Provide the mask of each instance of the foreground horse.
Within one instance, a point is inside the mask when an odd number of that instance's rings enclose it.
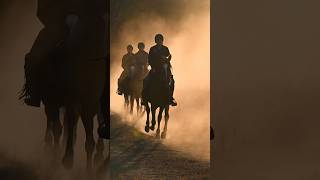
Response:
[[[47,120],[47,125],[45,138],[46,146],[50,148],[52,145],[56,153],[60,146],[60,139],[63,131],[65,145],[66,149],[65,154],[63,159],[63,163],[66,168],[71,168],[73,165],[73,148],[76,138],[76,130],[78,118],[81,117],[86,133],[87,168],[92,169],[92,155],[94,150],[95,142],[93,136],[93,119],[95,115],[99,115],[98,118],[99,129],[105,126],[105,122],[101,115],[104,110],[98,107],[100,106],[102,98],[103,88],[105,85],[105,59],[101,59],[94,61],[83,60],[77,61],[60,61],[58,64],[56,59],[50,59],[47,62],[43,79],[44,84],[42,91],[42,102],[44,103]],[[97,151],[95,156],[95,160],[98,161],[103,158],[103,151],[104,147],[102,138],[98,138]],[[63,127],[59,116],[61,108],[65,108]],[[84,71],[89,72],[89,74],[81,73]]]
[[[156,138],[160,138],[160,126],[163,114],[163,110],[165,113],[165,123],[163,131],[161,134],[161,138],[164,139],[166,138],[167,130],[167,126],[169,118],[169,101],[170,93],[166,83],[161,75],[162,74],[152,74],[147,78],[150,78],[149,81],[148,89],[143,93],[146,93],[146,105],[147,118],[146,122],[145,131],[148,133],[151,128],[152,132],[155,128],[156,122],[156,111],[159,107],[159,112],[157,118],[158,121],[156,134]],[[152,124],[150,127],[149,114],[151,109],[152,117]],[[149,104],[150,102],[151,106],[150,108]]]
[[[92,156],[94,151],[95,143],[93,132],[93,127],[94,123],[93,120],[94,116],[98,113],[99,107],[99,102],[102,96],[103,91],[105,84],[106,79],[105,75],[106,69],[106,59],[86,60],[77,59],[74,63],[71,59],[70,66],[66,69],[73,72],[66,76],[67,82],[67,95],[65,104],[67,124],[67,134],[66,149],[65,154],[63,158],[63,163],[65,167],[70,168],[73,166],[74,148],[74,140],[73,136],[75,132],[76,123],[79,116],[80,116],[85,129],[86,137],[85,145],[85,149],[87,154],[87,168],[90,169],[92,168]]]

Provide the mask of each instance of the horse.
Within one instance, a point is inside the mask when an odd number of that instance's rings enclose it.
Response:
[[[147,118],[145,128],[145,132],[149,132],[151,128],[152,132],[155,128],[156,122],[156,111],[159,107],[159,112],[157,118],[158,122],[157,125],[156,138],[160,138],[164,139],[166,138],[167,130],[167,126],[169,118],[169,100],[170,94],[168,86],[167,79],[163,77],[163,73],[159,73],[149,72],[149,75],[147,76],[148,84],[148,88],[144,87],[143,91],[145,103],[147,115]],[[160,126],[162,118],[163,110],[165,113],[165,123],[163,131],[160,137]],[[152,124],[153,125],[149,126],[150,122],[149,119],[150,109],[152,113]],[[149,104],[150,102],[151,106],[150,108]]]
[[[59,150],[60,144],[60,139],[63,132],[63,141],[66,148],[63,160],[63,165],[68,169],[73,166],[73,149],[76,139],[76,128],[79,117],[81,117],[86,133],[87,168],[92,169],[92,156],[95,143],[93,137],[93,117],[98,114],[98,129],[102,129],[105,124],[105,117],[102,118],[101,114],[104,113],[101,104],[104,103],[101,94],[105,91],[100,90],[105,86],[105,65],[105,59],[100,59],[96,61],[90,61],[86,60],[78,61],[68,61],[61,56],[55,57],[50,56],[42,65],[42,90],[41,101],[43,102],[47,121],[47,126],[45,134],[45,141],[46,147],[53,147],[55,153]],[[97,151],[94,157],[95,162],[99,162],[103,157],[104,144],[103,143],[103,138],[100,136],[96,145]],[[59,116],[61,109],[65,110],[64,115],[63,126]],[[90,78],[84,76],[82,72],[85,70],[90,73]],[[84,89],[88,84],[89,89],[85,90]],[[69,73],[72,69],[73,73]]]
[[[129,110],[130,114],[134,114],[133,113],[134,102],[136,102],[137,112],[138,113],[142,112],[143,110],[141,106],[140,105],[140,100],[142,96],[143,83],[144,77],[145,79],[147,72],[148,74],[148,70],[145,70],[144,66],[142,65],[132,65],[129,70],[128,75],[125,81],[124,82],[124,90],[125,106],[126,108],[130,108]]]
[[[47,146],[51,146],[53,141],[54,149],[58,149],[62,132],[64,129],[65,145],[65,151],[62,162],[65,168],[69,169],[73,167],[74,149],[74,145],[76,134],[76,125],[80,116],[84,126],[86,135],[85,149],[87,154],[87,170],[92,169],[92,158],[96,143],[94,139],[93,132],[94,116],[99,113],[99,106],[106,81],[106,63],[108,50],[107,46],[108,30],[106,19],[107,11],[107,5],[105,1],[100,1],[87,6],[87,2],[72,2],[77,8],[73,9],[71,14],[62,19],[69,9],[62,9],[67,11],[62,11],[56,20],[54,15],[46,13],[41,14],[40,20],[45,27],[38,36],[30,53],[36,58],[34,62],[31,66],[36,71],[28,73],[37,75],[32,77],[36,79],[41,75],[39,82],[31,85],[41,86],[41,90],[39,92],[41,100],[44,105],[47,118],[47,126],[45,140]],[[59,117],[61,107],[65,109],[63,126]],[[54,26],[47,27],[46,23],[51,21],[53,22]],[[85,11],[79,7],[86,7]],[[57,36],[60,32],[64,35]],[[40,67],[38,71],[35,67]],[[41,21],[46,18],[45,22]],[[22,94],[25,96],[29,94]],[[100,125],[104,124],[99,122]]]
[[[63,165],[67,168],[72,168],[73,164],[74,150],[73,151],[74,141],[73,135],[74,136],[77,119],[80,117],[84,126],[86,135],[85,148],[87,155],[87,169],[92,169],[92,157],[94,150],[95,146],[95,142],[93,134],[93,121],[94,117],[99,111],[99,103],[102,96],[103,90],[105,85],[106,77],[106,64],[106,60],[101,58],[101,59],[90,60],[86,59],[73,62],[66,66],[69,71],[73,71],[66,76],[67,84],[67,95],[65,98],[66,119],[67,129],[66,128],[67,136],[65,153],[63,159]]]

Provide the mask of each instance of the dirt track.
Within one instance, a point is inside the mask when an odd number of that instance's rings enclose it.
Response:
[[[134,128],[121,122],[121,117],[117,115],[111,115],[111,173],[112,179],[137,179],[141,180],[146,179],[209,179],[210,162],[203,160],[198,160],[185,153],[170,148],[166,146],[159,140],[140,132]]]

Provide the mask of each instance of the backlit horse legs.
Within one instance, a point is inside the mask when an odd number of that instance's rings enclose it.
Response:
[[[137,111],[137,115],[139,115],[140,111],[140,107],[141,109],[140,104],[140,99],[139,98],[135,98],[136,102]]]
[[[68,122],[66,113],[64,113],[63,129],[63,146],[66,147],[68,135]],[[75,115],[74,129],[73,131],[74,135],[73,133],[73,145],[75,145],[77,138],[77,131],[78,123],[79,115],[78,113],[76,114]]]
[[[145,132],[147,132],[148,134],[149,130],[149,125],[150,121],[149,123],[150,108],[148,103],[147,102],[146,109],[147,115],[147,119],[145,128]]]
[[[47,121],[47,125],[45,135],[45,144],[46,148],[51,148],[53,141],[52,143],[53,139],[53,135],[52,130],[53,132],[53,127],[52,127],[53,125],[52,118],[49,117],[49,114],[46,113]]]
[[[86,136],[85,147],[87,155],[87,170],[91,171],[92,169],[92,157],[95,147],[95,142],[93,134],[94,123],[93,121],[94,113],[91,112],[87,110],[83,110],[85,111],[81,113],[81,117],[85,130]]]
[[[158,124],[156,134],[156,138],[160,138],[160,127],[161,123],[162,115],[164,108],[162,107],[161,106],[158,114]]]
[[[167,125],[169,118],[169,107],[168,105],[165,109],[165,122],[164,129],[161,135],[161,138],[164,139],[166,138],[167,130]]]
[[[67,129],[67,137],[66,148],[64,156],[62,162],[65,168],[70,169],[73,167],[74,159],[74,137],[73,139],[74,131],[75,128],[74,128],[77,116],[76,115],[76,111],[74,107],[69,107],[69,105],[66,109],[66,114],[65,112],[66,117]]]
[[[134,98],[131,94],[130,99],[129,103],[130,101],[130,114],[133,114]]]
[[[156,111],[156,107],[155,106],[151,104],[152,119],[152,126],[149,128],[153,131],[155,128],[156,122],[155,115]]]
[[[104,144],[103,139],[99,137],[98,142],[97,140],[96,150],[97,150],[94,156],[94,161],[95,165],[98,165],[103,161],[104,157],[103,158]],[[97,128],[99,129],[104,128],[108,128],[103,126],[107,124],[105,124],[105,120],[103,116],[101,107],[99,105],[100,109],[99,107],[99,112],[97,118],[99,127]]]
[[[60,138],[62,134],[62,126],[59,117],[59,108],[54,106],[46,105],[45,107],[45,111],[47,118],[48,123],[50,123],[51,128],[54,140],[54,147],[56,151],[59,148]],[[52,137],[51,133],[49,137],[50,137],[52,138]],[[52,140],[51,138],[51,140],[49,139],[51,142]],[[46,137],[48,135],[47,133]],[[48,130],[48,127],[47,128]]]

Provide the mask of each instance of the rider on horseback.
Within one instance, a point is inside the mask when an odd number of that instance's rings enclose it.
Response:
[[[140,42],[139,44],[138,42],[138,47],[139,51],[135,54],[135,66],[139,68],[143,71],[143,74],[146,74],[148,71],[148,53],[144,50],[145,46],[146,45],[142,42]]]
[[[46,72],[45,67],[48,60],[49,56],[56,53],[61,47],[63,41],[68,33],[68,30],[65,21],[66,13],[62,10],[66,9],[66,4],[62,3],[53,3],[50,1],[38,0],[37,15],[43,26],[44,26],[39,33],[29,53],[25,57],[25,63],[24,67],[25,71],[25,82],[24,87],[20,95],[20,99],[23,99],[26,104],[30,106],[40,107],[44,82],[46,80],[43,75]]]
[[[120,95],[122,95],[124,90],[124,82],[127,77],[128,79],[128,75],[130,71],[130,68],[133,64],[134,66],[135,61],[134,60],[133,47],[132,45],[128,45],[127,48],[127,54],[124,55],[122,59],[122,68],[124,69],[120,76],[118,80],[118,88],[117,93]]]
[[[146,105],[148,97],[149,85],[153,75],[163,75],[164,79],[164,82],[167,84],[168,90],[170,93],[170,97],[169,101],[170,105],[175,106],[177,105],[177,103],[173,97],[174,87],[174,81],[173,76],[171,70],[171,66],[172,68],[170,61],[172,56],[171,55],[169,51],[168,47],[164,46],[163,43],[164,39],[163,35],[159,34],[158,33],[155,37],[155,41],[156,45],[150,48],[148,59],[151,67],[151,71],[145,79],[143,84],[142,101],[142,105]]]

